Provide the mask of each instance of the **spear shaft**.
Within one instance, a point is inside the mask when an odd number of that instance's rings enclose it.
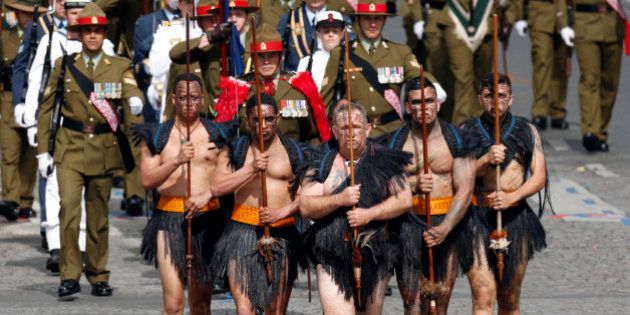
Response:
[[[189,115],[191,111],[190,88],[190,17],[188,11],[185,16],[186,29],[186,96],[187,94],[186,103],[186,143],[190,142],[190,119]],[[192,247],[192,217],[186,215],[187,227],[187,253],[186,257],[187,265],[187,277],[189,285],[189,294],[192,287],[192,262],[193,258]],[[191,198],[191,163],[189,160],[186,164],[187,178],[187,186],[186,199]]]
[[[493,16],[493,46],[494,54],[493,58],[494,66],[493,64],[494,72],[493,71],[494,79],[494,87],[493,91],[494,95],[494,127],[495,145],[501,145],[500,132],[500,120],[499,83],[498,60],[498,18],[496,12]],[[497,253],[497,266],[499,279],[502,279],[504,265],[503,264],[504,253],[500,250]],[[502,225],[502,211],[496,211],[497,237],[501,236],[503,230]],[[501,175],[500,164],[495,166],[496,175],[495,173],[496,181],[496,194],[498,195],[501,190],[501,182],[500,177]]]
[[[426,111],[427,111],[424,80],[425,78],[423,65],[420,65],[420,78],[421,100],[421,113],[422,111],[421,120],[422,137],[423,149],[423,170],[425,174],[429,174],[428,147],[428,135],[426,117]],[[429,264],[429,281],[431,290],[435,290],[435,279],[434,264],[433,249],[429,246],[427,249],[427,253]],[[432,225],[431,220],[430,193],[424,193],[424,205],[426,216],[426,222],[430,230]],[[437,308],[436,301],[431,298],[430,303],[430,310],[431,314],[437,314]]]
[[[254,69],[255,83],[257,102],[258,124],[258,140],[260,154],[261,153],[265,152],[265,147],[263,133],[263,123],[262,110],[260,86],[260,75],[258,69]],[[268,282],[270,283],[272,279],[272,268],[271,261],[272,255],[270,246],[265,246],[264,251],[265,251],[264,256],[267,278]],[[266,171],[260,171],[261,183],[262,205],[263,207],[267,207],[268,203],[266,181]],[[252,29],[252,39],[254,48],[258,49],[257,35],[256,30],[255,20],[252,16],[250,20]],[[270,236],[270,228],[269,224],[264,224],[264,237],[269,240]],[[255,68],[258,63],[258,53],[254,50],[252,53]]]

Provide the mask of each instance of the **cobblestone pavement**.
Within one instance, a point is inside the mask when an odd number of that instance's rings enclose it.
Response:
[[[621,82],[610,138],[611,153],[594,155],[585,153],[580,144],[577,92],[578,68],[574,61],[574,73],[571,78],[568,106],[571,129],[567,131],[547,131],[543,133],[549,171],[552,176],[552,193],[556,214],[546,213],[543,222],[548,234],[548,248],[535,256],[528,269],[522,292],[522,314],[630,314],[630,218],[630,147],[630,126],[627,121],[630,117],[630,90],[622,88],[630,82],[630,59],[624,57]],[[44,266],[47,256],[39,247],[38,219],[13,223],[0,222],[0,314],[158,314],[162,308],[161,287],[158,273],[153,266],[143,264],[138,253],[142,228],[147,218],[129,218],[117,209],[117,199],[111,202],[111,221],[109,267],[112,271],[111,283],[115,290],[113,297],[97,298],[90,295],[90,287],[85,279],[80,280],[84,291],[72,302],[57,302],[56,289],[59,283],[58,277],[46,273]],[[512,37],[510,55],[515,98],[514,113],[528,117],[531,100],[531,70],[528,41]],[[289,307],[289,314],[321,314],[315,284],[312,303],[307,302],[306,277],[301,275],[292,296]],[[458,278],[449,309],[449,314],[469,314],[471,310],[469,286],[466,278]],[[402,314],[402,304],[393,280],[394,295],[386,298],[383,314]],[[221,300],[213,301],[212,309],[217,314],[234,314],[234,303],[223,295]]]

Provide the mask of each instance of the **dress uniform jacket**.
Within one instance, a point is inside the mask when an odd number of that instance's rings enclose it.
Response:
[[[265,8],[260,11],[260,21],[259,25],[264,23],[271,25],[277,25],[282,15],[286,14],[289,10],[297,8],[301,5],[302,1],[300,0],[261,0],[261,8]],[[250,5],[255,5],[255,1],[250,0]]]
[[[297,141],[314,143],[318,141],[318,133],[314,121],[313,115],[306,97],[302,93],[291,86],[288,82],[295,73],[281,72],[275,81],[276,87],[275,93],[273,96],[278,105],[278,109],[281,115],[278,124],[278,128],[280,133]],[[240,129],[242,133],[247,133],[247,127],[245,106],[241,106],[239,111],[240,125]],[[254,75],[250,73],[241,78],[251,84],[250,92],[248,97],[254,96],[256,92],[254,81]],[[303,117],[297,117],[300,110],[307,115]],[[261,86],[263,80],[261,77]]]
[[[112,133],[97,134],[86,132],[82,133],[62,127],[58,131],[54,156],[55,164],[63,163],[67,167],[88,176],[107,174],[123,167],[122,158],[116,136]],[[135,96],[142,99],[142,94],[139,90],[130,67],[130,61],[125,58],[108,56],[104,54],[100,62],[96,65],[92,76],[95,83],[122,83],[122,92],[119,99],[110,99],[110,103],[116,111],[122,109],[122,118],[118,121],[124,121],[125,129],[130,129],[132,124],[142,123],[142,117],[131,114],[130,108],[127,104],[128,99]],[[101,114],[89,101],[70,72],[66,70],[65,74],[64,93],[65,103],[61,109],[61,113],[64,118],[83,123],[85,126],[92,125],[106,124],[107,122]],[[40,109],[40,115],[38,121],[38,152],[43,153],[47,152],[50,135],[50,125],[52,112],[54,105],[55,93],[62,60],[57,59],[51,77],[45,91],[45,97]],[[76,54],[73,60],[76,67],[81,73],[87,75],[87,69],[80,53]]]
[[[29,49],[31,38],[33,23],[29,22],[23,36],[22,42],[19,46],[18,54],[15,60],[13,71],[13,105],[15,105],[22,101],[22,88],[28,76],[27,74],[30,69],[26,69]],[[50,29],[57,30],[58,26],[54,24],[61,22],[58,19],[54,18],[52,14],[47,14],[39,17],[36,27],[36,34],[37,42],[40,42],[41,38],[48,34]]]
[[[296,9],[290,11],[283,15],[278,23],[271,25],[277,25],[277,31],[283,38],[283,42],[285,46],[284,70],[288,71],[295,71],[301,58],[310,54],[312,50],[317,50],[317,40],[315,40],[315,27],[309,19],[306,12],[307,8],[304,4]]]
[[[13,111],[11,85],[16,83],[9,76],[10,68],[16,57],[18,48],[21,40],[17,28],[2,29],[2,62],[5,69],[5,77],[2,81],[3,89],[1,93],[0,114],[0,147],[2,152],[1,171],[3,200],[15,202],[22,208],[31,208],[33,200],[33,191],[36,178],[36,167],[35,150],[29,146],[25,129],[20,128],[15,122]]]
[[[385,71],[399,74],[378,80],[385,86],[392,89],[397,98],[403,85],[407,80],[420,76],[420,66],[410,49],[405,45],[396,43],[383,39],[371,56],[358,41],[352,42],[351,48],[358,57],[368,62],[378,72]],[[350,61],[351,92],[352,100],[357,102],[364,106],[374,126],[370,136],[375,137],[394,130],[402,125],[402,120],[393,115],[398,115],[392,106],[369,82],[366,78],[363,70]],[[324,103],[330,105],[334,95],[334,86],[339,70],[339,64],[340,58],[345,58],[339,46],[331,51],[322,85],[321,93]],[[395,117],[392,121],[385,124],[381,121],[386,117]]]
[[[141,16],[141,2],[136,0],[96,0],[94,1],[107,15],[107,17],[110,22],[110,25],[107,30],[107,38],[111,40],[116,47],[117,54],[132,57],[133,47],[134,29],[136,20]]]

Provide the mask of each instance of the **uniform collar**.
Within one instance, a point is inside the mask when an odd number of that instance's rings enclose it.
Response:
[[[374,42],[369,41],[362,36],[359,36],[359,39],[361,44],[367,53],[368,51],[369,53],[369,48],[372,43],[373,43],[375,48],[378,48],[382,40],[382,36],[380,36],[377,40],[373,41]]]
[[[103,53],[102,49],[97,55],[91,58],[94,64],[94,68],[96,68],[102,58],[103,54]],[[83,53],[81,55],[85,65],[86,65],[87,68],[88,61],[90,60],[90,57]]]
[[[325,6],[320,10],[316,12],[311,11],[311,10],[308,6],[304,5],[304,11],[309,24],[313,27],[315,26],[314,23],[317,12],[318,13],[326,10],[326,6]]]

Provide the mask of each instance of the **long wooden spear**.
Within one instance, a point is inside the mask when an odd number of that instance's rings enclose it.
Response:
[[[500,121],[499,82],[498,59],[498,20],[496,12],[493,16],[493,26],[494,64],[494,90],[494,127],[495,145],[501,145],[500,132]],[[496,230],[491,233],[491,243],[490,247],[495,250],[495,254],[497,255],[497,265],[499,280],[502,280],[504,267],[504,251],[507,247],[507,232],[502,229],[502,211],[496,211]],[[496,173],[496,194],[498,195],[501,190],[501,183],[500,178],[501,174],[500,163],[495,167]]]
[[[420,65],[420,78],[421,100],[421,126],[422,132],[423,154],[423,170],[425,174],[429,174],[428,147],[428,135],[426,117],[426,95],[425,97],[424,70],[423,65]],[[432,247],[427,247],[429,274],[429,290],[427,294],[430,300],[430,314],[437,314],[437,306],[435,294],[435,283],[434,260]],[[431,211],[430,202],[431,200],[430,193],[424,193],[424,205],[426,216],[426,222],[430,230],[432,225],[431,220]]]
[[[346,29],[344,33],[345,49],[346,81],[346,90],[348,105],[347,104],[348,114],[349,151],[349,157],[350,161],[349,165],[350,169],[350,185],[355,187],[355,168],[354,161],[353,138],[352,109],[351,84],[350,78],[349,47],[350,45],[348,37],[348,30]],[[353,253],[353,269],[355,280],[356,293],[357,301],[357,305],[361,305],[361,273],[362,269],[361,266],[362,262],[361,247],[359,240],[358,227],[353,227],[353,248],[352,246]],[[352,210],[356,209],[356,205],[352,205]]]
[[[187,94],[186,103],[186,138],[185,143],[190,142],[190,119],[189,115],[191,111],[190,88],[190,22],[190,17],[187,11],[185,15],[186,31],[185,37],[186,43],[186,96]],[[187,253],[186,257],[187,265],[187,276],[189,287],[189,295],[192,287],[192,262],[193,258],[192,247],[192,217],[186,214],[187,228]],[[191,198],[191,163],[189,160],[186,164],[187,176],[187,186],[186,199]]]
[[[257,247],[259,253],[264,259],[266,272],[268,283],[271,283],[272,279],[272,253],[273,239],[270,234],[270,228],[269,224],[264,224],[264,234]],[[263,123],[261,97],[260,86],[260,75],[258,69],[254,69],[256,95],[257,99],[258,125],[258,135],[259,149],[260,153],[265,153],[265,147],[263,133]],[[255,19],[253,16],[250,20],[252,31],[252,38],[254,50],[252,53],[254,61],[254,65],[258,65],[258,54],[256,51],[258,48],[257,36],[256,31]],[[266,180],[266,171],[260,171],[261,183],[262,207],[268,207]]]

